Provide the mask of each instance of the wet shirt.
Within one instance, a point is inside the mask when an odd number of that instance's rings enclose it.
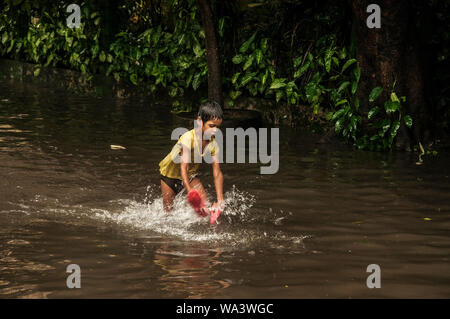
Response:
[[[186,146],[187,148],[191,150],[191,161],[189,164],[188,174],[191,179],[196,173],[200,164],[195,162],[196,157],[198,162],[200,158],[203,162],[204,155],[209,154],[214,157],[219,151],[219,147],[213,136],[209,143],[205,147],[202,154],[201,151],[201,147],[195,137],[195,131],[192,129],[181,136],[173,147],[171,151],[159,164],[161,175],[171,178],[181,179],[181,156],[178,157],[178,161],[176,162],[177,155],[180,155],[182,149],[182,145]]]

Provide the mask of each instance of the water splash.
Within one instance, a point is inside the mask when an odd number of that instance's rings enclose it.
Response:
[[[290,232],[286,227],[292,213],[265,207],[257,207],[257,197],[234,186],[224,194],[226,207],[218,221],[218,225],[210,226],[208,217],[199,217],[186,201],[186,195],[184,191],[175,197],[173,210],[169,213],[165,212],[159,186],[149,185],[143,198],[110,200],[104,207],[99,207],[97,202],[93,205],[79,204],[64,204],[56,199],[49,199],[44,196],[36,196],[27,203],[31,205],[35,216],[43,214],[55,220],[62,219],[67,223],[67,216],[72,216],[71,223],[78,225],[92,225],[92,219],[104,225],[109,224],[118,225],[121,231],[132,232],[144,232],[150,236],[166,240],[176,240],[208,243],[210,245],[226,246],[235,249],[245,249],[251,246],[265,247],[277,249],[295,249],[302,248],[304,239],[309,237]]]
[[[143,202],[129,201],[122,211],[115,213],[105,210],[101,211],[97,210],[93,211],[95,217],[107,221],[111,221],[120,225],[124,225],[137,230],[148,230],[163,235],[174,236],[187,241],[197,241],[218,242],[225,241],[235,244],[245,242],[249,240],[249,233],[242,229],[242,223],[251,219],[247,217],[252,214],[251,209],[255,201],[255,197],[234,187],[223,195],[226,203],[226,208],[221,217],[217,226],[210,226],[208,218],[199,217],[193,210],[187,202],[185,198],[185,194],[181,193],[175,197],[173,209],[170,213],[164,212],[162,197],[161,199],[158,187],[148,186]],[[239,232],[230,229],[230,224],[241,224]]]

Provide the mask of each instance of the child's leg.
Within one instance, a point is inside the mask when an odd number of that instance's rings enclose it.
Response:
[[[174,191],[162,180],[161,181],[161,188],[163,200],[163,205],[166,212],[170,212],[172,208],[175,195]]]
[[[208,204],[206,191],[205,190],[199,178],[195,177],[190,183],[190,186],[193,188],[198,190],[202,199],[205,204]]]

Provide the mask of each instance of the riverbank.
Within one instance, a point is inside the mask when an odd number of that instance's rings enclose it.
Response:
[[[39,66],[35,64],[7,59],[0,59],[0,79],[4,80],[34,83],[51,87],[57,90],[67,90],[73,93],[96,97],[103,97],[124,99],[133,98],[150,98],[156,103],[171,104],[172,98],[163,90],[159,89],[153,93],[123,81],[117,81],[112,78],[101,75],[89,75],[67,69]],[[228,109],[236,112],[240,110],[259,112],[263,125],[286,126],[315,133],[324,133],[333,126],[326,119],[326,114],[320,109],[316,114],[310,106],[302,105],[296,105],[278,104],[270,100],[242,96],[236,99],[233,107]],[[184,104],[196,106],[200,94],[196,92],[185,92]],[[227,97],[224,105],[228,105]]]

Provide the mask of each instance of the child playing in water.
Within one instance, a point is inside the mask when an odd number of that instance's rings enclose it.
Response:
[[[215,134],[222,123],[223,113],[219,104],[215,102],[206,102],[199,107],[198,115],[194,129],[185,133],[180,137],[170,153],[159,163],[161,178],[161,187],[164,209],[169,212],[172,209],[174,198],[184,187],[188,194],[193,189],[198,189],[203,203],[207,203],[207,196],[204,188],[200,180],[197,176],[197,170],[200,164],[198,159],[202,159],[206,153],[210,153],[212,157],[212,167],[217,197],[217,202],[213,204],[212,209],[218,209],[222,210],[224,205],[223,192],[223,176],[220,167],[218,154],[219,152],[219,146],[214,137]],[[180,158],[179,163],[175,160],[179,154]]]

